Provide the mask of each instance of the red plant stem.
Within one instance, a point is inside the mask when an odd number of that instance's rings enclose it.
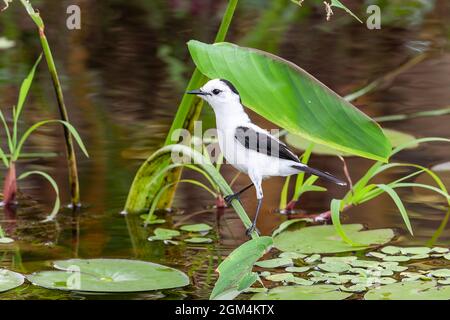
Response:
[[[3,194],[4,195],[3,204],[4,206],[8,206],[14,203],[15,199],[16,199],[17,189],[16,167],[14,162],[10,162],[10,166],[4,181]]]

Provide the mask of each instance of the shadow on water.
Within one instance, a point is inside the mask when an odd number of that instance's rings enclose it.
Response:
[[[39,3],[60,72],[72,121],[81,133],[90,153],[90,159],[80,158],[82,197],[85,206],[79,214],[63,209],[55,222],[40,223],[50,209],[54,196],[51,189],[40,180],[29,180],[20,187],[29,199],[14,211],[3,209],[1,224],[9,236],[17,240],[14,244],[0,247],[1,266],[25,273],[50,268],[50,262],[58,259],[108,257],[141,259],[176,267],[190,275],[192,285],[183,289],[138,294],[106,296],[110,298],[157,299],[207,298],[217,276],[214,271],[221,259],[246,238],[240,221],[232,210],[204,209],[213,203],[206,192],[181,185],[175,201],[176,212],[162,213],[167,221],[166,227],[187,223],[205,222],[215,227],[213,244],[168,246],[160,242],[146,240],[154,228],[144,228],[140,217],[120,215],[132,180],[141,160],[162,144],[192,67],[185,44],[191,38],[210,42],[220,21],[224,1],[143,1],[73,1],[82,7],[83,25],[81,31],[70,31],[65,28],[64,2],[43,0]],[[305,6],[303,10],[293,9],[287,0],[243,2],[236,15],[229,40],[276,53],[300,65],[340,94],[346,94],[385,74],[425,50],[427,58],[389,82],[381,90],[357,100],[356,105],[372,117],[437,109],[450,105],[449,3],[440,0],[432,10],[423,13],[423,21],[416,24],[394,23],[372,32],[339,13],[327,24],[321,11]],[[399,243],[403,245],[434,243],[449,246],[450,240],[449,227],[442,223],[448,216],[443,200],[417,190],[403,190],[401,196],[406,200],[415,231],[414,239],[407,234],[400,216],[389,198],[383,197],[347,212],[343,218],[345,222],[362,223],[371,228],[391,227],[397,230]],[[0,53],[0,94],[2,107],[15,104],[18,84],[39,52],[34,27],[17,5],[0,18],[1,35],[17,40],[17,46]],[[56,153],[58,157],[45,157],[19,162],[18,171],[42,169],[54,176],[61,188],[63,200],[68,201],[64,148],[59,132],[42,130],[30,140],[27,152],[42,151]],[[42,67],[25,110],[25,122],[55,117],[57,113],[49,78]],[[399,122],[390,122],[385,125],[420,137],[433,136],[450,137],[449,116],[438,118],[420,118]],[[266,197],[258,228],[264,234],[269,234],[286,217],[275,213],[283,180],[277,178],[265,182]],[[398,160],[429,166],[449,160],[450,148],[436,143],[401,153]],[[51,291],[28,285],[3,294],[1,299],[97,299],[105,296]],[[330,200],[341,192],[331,185],[329,193],[307,194],[301,201],[302,208],[311,214],[327,210]],[[342,172],[339,159],[315,156],[312,162],[314,166],[332,172]],[[365,159],[349,158],[348,163],[352,177],[360,177],[371,163]],[[256,210],[253,192],[241,198],[248,212]],[[390,171],[382,179],[392,180],[402,175],[403,171]],[[269,129],[271,124],[252,113],[252,119]],[[226,165],[223,174],[230,180],[236,172]],[[203,118],[212,126],[211,111],[205,107]],[[241,177],[234,188],[246,185],[248,179]],[[444,182],[450,188],[450,173],[443,173]]]

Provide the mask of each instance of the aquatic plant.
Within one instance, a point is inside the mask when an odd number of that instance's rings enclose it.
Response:
[[[43,51],[52,80],[56,95],[61,120],[65,123],[70,123],[66,105],[65,105],[63,92],[56,66],[50,46],[45,33],[45,25],[40,13],[33,8],[29,0],[19,0],[32,20],[38,28],[39,36]],[[64,134],[65,140],[69,174],[69,183],[71,194],[71,206],[76,207],[80,206],[80,193],[77,163],[73,140],[73,134],[67,126],[63,125]],[[7,9],[11,0],[4,0],[5,6],[2,11]]]
[[[51,184],[55,191],[56,195],[55,203],[52,211],[48,218],[50,221],[54,218],[59,210],[60,206],[59,191],[57,184],[51,176],[44,172],[40,171],[32,171],[23,173],[17,178],[16,164],[21,157],[23,146],[31,135],[38,129],[43,126],[51,124],[62,124],[73,136],[86,156],[88,156],[86,149],[76,129],[68,122],[60,120],[45,120],[36,123],[29,128],[20,136],[19,124],[24,106],[34,78],[36,70],[42,58],[42,54],[37,60],[30,72],[23,82],[20,88],[17,105],[12,108],[12,129],[8,124],[4,113],[0,109],[0,119],[3,125],[7,141],[7,146],[9,150],[9,154],[5,153],[2,147],[0,150],[0,158],[5,166],[8,170],[4,179],[3,196],[3,205],[8,206],[15,203],[17,192],[17,180],[21,180],[33,175],[38,175],[46,179]]]

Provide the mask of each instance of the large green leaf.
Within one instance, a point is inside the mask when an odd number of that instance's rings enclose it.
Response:
[[[391,150],[391,146],[378,124],[298,66],[277,56],[254,49],[241,47],[228,43],[220,43],[212,45],[192,40],[188,44],[191,55],[196,65],[201,72],[210,78],[223,78],[233,82],[240,92],[242,100],[245,105],[269,120],[292,133],[298,134],[311,141],[332,147],[338,150],[376,160],[387,161]]]

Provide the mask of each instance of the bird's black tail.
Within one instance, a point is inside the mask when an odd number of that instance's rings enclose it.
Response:
[[[313,168],[311,168],[305,165],[303,166],[297,165],[292,166],[292,167],[301,171],[326,179],[338,185],[343,186],[347,186],[347,183],[326,172],[321,171]]]

